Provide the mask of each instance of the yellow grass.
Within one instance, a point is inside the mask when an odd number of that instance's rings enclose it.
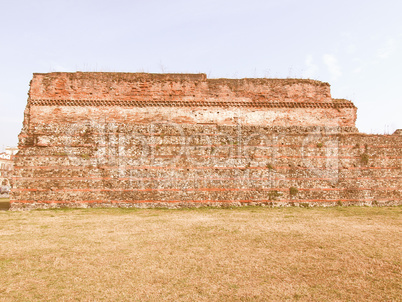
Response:
[[[402,237],[401,207],[385,208],[346,207],[305,209],[299,208],[261,208],[166,210],[154,209],[134,210],[112,209],[58,210],[23,212],[0,212],[0,301],[241,301],[400,301],[402,294],[401,279]]]

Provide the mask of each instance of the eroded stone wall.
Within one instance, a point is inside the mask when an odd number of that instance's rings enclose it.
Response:
[[[401,202],[401,155],[402,136],[397,133],[393,135],[367,135],[359,133],[355,127],[356,109],[350,101],[331,99],[328,84],[309,80],[227,79],[209,80],[203,75],[180,75],[56,73],[35,75],[31,87],[18,153],[15,159],[15,188],[12,193],[12,209],[60,206],[185,206],[247,204],[280,205],[330,205],[342,203],[373,204],[397,204]]]

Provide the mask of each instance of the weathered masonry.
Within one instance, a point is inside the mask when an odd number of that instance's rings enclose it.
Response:
[[[401,177],[402,136],[399,130],[392,135],[370,135],[359,133],[355,125],[357,109],[351,101],[331,98],[329,83],[300,79],[207,79],[205,74],[92,73],[64,73],[35,74],[31,82],[28,101],[24,115],[24,124],[19,139],[19,153],[15,156],[14,187],[11,194],[11,209],[27,208],[116,206],[123,207],[169,207],[215,205],[303,205],[368,204],[401,204],[402,188]]]

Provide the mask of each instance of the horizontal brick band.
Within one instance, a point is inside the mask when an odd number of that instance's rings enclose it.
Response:
[[[192,101],[170,100],[163,101],[161,100],[73,100],[29,99],[29,105],[34,106],[83,106],[106,107],[114,106],[123,107],[241,107],[264,108],[336,108],[334,109],[343,108],[356,108],[353,103],[345,100],[333,102],[286,102],[264,101]]]
[[[311,202],[330,203],[334,203],[341,202],[345,203],[350,202],[374,202],[372,201],[382,202],[395,201],[395,199],[388,198],[386,199],[290,199],[275,201],[267,199],[243,200],[188,200],[184,202],[180,200],[138,200],[134,201],[130,200],[95,200],[75,201],[47,200],[40,201],[30,200],[10,200],[10,203],[42,203],[46,204],[55,203],[64,204],[68,203],[85,204],[121,204],[125,203],[132,204],[150,203],[154,204],[161,203],[182,203],[186,204],[191,203],[231,203],[236,202],[248,204],[249,203],[273,203],[271,202],[280,203]]]
[[[250,145],[229,143],[227,144],[197,145],[195,144],[193,145],[184,143],[182,144],[159,144],[149,143],[145,142],[145,143],[136,145],[138,146],[161,147],[168,147],[191,148],[217,148],[215,147],[224,148],[229,148],[227,147],[236,148],[264,148],[268,147],[275,148],[313,148],[317,149],[318,148],[315,144],[298,145],[294,144],[280,145]],[[117,144],[113,145],[113,144],[73,144],[65,145],[67,144],[52,144],[37,144],[37,146],[41,146],[70,149],[73,148],[80,148],[84,147],[91,148],[89,147],[105,148],[117,146]],[[378,148],[401,149],[402,145],[367,145],[367,148]],[[339,145],[337,146],[324,146],[321,148],[328,149],[353,149],[356,147],[352,145]],[[32,145],[26,146],[19,146],[18,149],[32,148]],[[122,144],[123,147],[128,147],[128,145],[126,146]]]
[[[46,180],[53,181],[60,180],[64,181],[73,180],[79,181],[81,180],[86,181],[90,180],[95,181],[104,181],[108,180],[121,181],[147,181],[151,180],[162,181],[168,180],[175,181],[186,180],[184,181],[193,180],[201,181],[204,180],[213,181],[238,180],[240,177],[211,177],[207,178],[199,177],[194,178],[164,177],[120,177],[116,178],[112,177],[94,177],[88,176],[86,177],[13,177],[10,179],[17,180]],[[302,180],[306,181],[311,180],[323,180],[323,181],[340,180],[402,180],[402,176],[397,177],[332,177],[334,178],[326,177],[286,177],[286,180]],[[241,177],[241,179],[244,180],[266,181],[279,180],[284,180],[284,177]]]
[[[213,158],[236,159],[248,159],[252,158],[255,159],[259,158],[264,159],[273,159],[271,160],[280,159],[337,159],[361,159],[361,156],[310,156],[306,155],[288,156],[261,156],[257,155],[249,156],[236,156],[214,155],[195,155],[191,154],[186,157],[193,158]],[[70,157],[83,158],[79,155],[69,154],[50,154],[48,155],[30,155],[24,157],[34,158],[50,158],[54,157],[57,158]],[[87,158],[99,158],[101,159],[106,158],[110,158],[131,159],[135,159],[139,156],[124,156],[119,154],[119,155],[88,156]],[[181,154],[177,155],[168,155],[152,154],[152,158],[174,158],[181,157]],[[385,156],[377,155],[372,159],[402,159],[402,156]],[[24,156],[19,156],[19,158],[23,158]],[[194,147],[200,147],[199,145]]]
[[[47,189],[27,188],[22,189],[12,189],[11,192],[248,192],[261,191],[265,192],[274,191],[286,192],[290,189],[284,188],[263,188],[259,189],[255,188],[190,188],[186,189],[170,188],[146,188],[116,189],[110,189],[106,188],[102,189]],[[298,191],[346,191],[350,190],[350,188],[299,188]],[[393,191],[402,190],[402,188],[383,187],[381,188],[363,188],[357,187],[352,190],[359,191],[369,191],[374,190],[389,191]]]
[[[273,170],[268,167],[247,167],[241,166],[237,167],[229,166],[231,167],[211,166],[190,166],[192,167],[184,166],[180,167],[172,166],[140,166],[116,165],[114,166],[100,166],[96,168],[101,169],[122,169],[145,170],[149,169],[160,170],[166,170],[168,169],[175,170],[238,170],[250,169],[259,170]],[[68,170],[72,169],[77,170],[81,170],[87,168],[94,168],[91,166],[14,166],[16,170],[20,169],[43,170]],[[380,169],[399,170],[402,168],[398,166],[399,167],[350,167],[339,169],[342,170],[378,170]],[[334,170],[333,168],[321,167],[299,167],[297,166],[292,169],[307,170]],[[293,168],[288,166],[276,166],[275,169],[288,169]]]

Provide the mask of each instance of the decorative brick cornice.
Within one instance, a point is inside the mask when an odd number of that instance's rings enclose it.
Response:
[[[159,100],[61,100],[39,99],[31,99],[27,102],[32,106],[92,106],[99,107],[103,106],[108,107],[112,106],[125,107],[240,107],[263,108],[345,108],[356,108],[352,102],[345,100],[336,100],[333,102],[296,102],[252,101],[191,101],[171,100],[167,101]]]

